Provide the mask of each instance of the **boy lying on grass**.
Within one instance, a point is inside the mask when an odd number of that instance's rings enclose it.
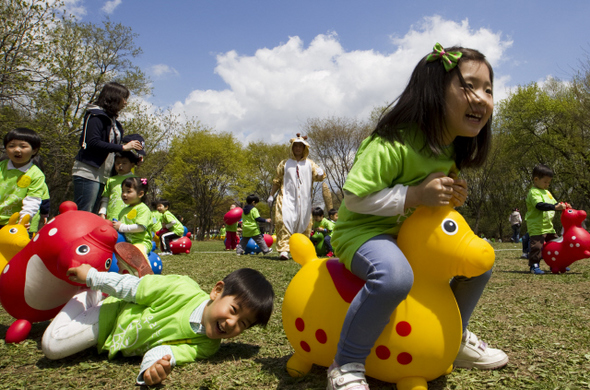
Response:
[[[86,264],[68,270],[69,278],[73,281],[86,284],[91,289],[84,289],[72,298],[49,325],[43,336],[42,349],[48,359],[61,359],[96,345],[99,352],[108,351],[110,359],[120,352],[125,356],[144,355],[136,384],[154,385],[162,382],[170,373],[173,366],[211,357],[219,348],[221,339],[235,337],[254,325],[266,326],[273,309],[274,292],[271,285],[261,273],[253,269],[243,268],[233,272],[217,283],[209,294],[203,291],[196,282],[186,276],[174,275],[149,275],[139,278],[130,274],[123,275],[107,272],[100,272]],[[110,296],[103,300],[103,292]]]

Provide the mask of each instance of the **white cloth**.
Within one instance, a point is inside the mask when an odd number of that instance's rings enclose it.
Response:
[[[308,226],[311,218],[312,198],[311,200],[312,180],[312,169],[310,161],[307,159],[297,161],[290,159],[285,162],[283,193],[282,215],[285,226],[291,234],[304,232]]]

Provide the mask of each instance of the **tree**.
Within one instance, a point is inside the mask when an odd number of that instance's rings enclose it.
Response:
[[[328,118],[309,118],[303,128],[303,133],[308,135],[311,151],[309,156],[326,171],[328,183],[336,200],[335,204],[340,204],[343,198],[343,187],[348,173],[352,167],[356,152],[362,140],[370,134],[373,126],[369,123],[349,118],[332,117]]]
[[[56,15],[63,2],[58,0],[53,2],[33,0],[3,0],[0,5],[0,106],[27,107],[32,95],[36,93],[39,84],[45,80],[44,65],[43,59],[45,54],[50,52],[50,41],[46,34],[50,27],[56,20]]]
[[[164,196],[170,200],[176,210],[180,211],[191,218],[195,226],[200,228],[198,238],[202,240],[205,232],[218,225],[223,215],[227,211],[225,200],[230,193],[237,193],[238,180],[242,175],[242,165],[235,162],[243,155],[242,145],[229,133],[214,134],[209,128],[199,127],[175,137],[172,141],[170,151],[170,162],[164,171],[162,178],[166,180],[166,185],[162,186]]]

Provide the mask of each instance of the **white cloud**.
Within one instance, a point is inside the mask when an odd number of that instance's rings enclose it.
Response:
[[[110,14],[121,4],[122,0],[108,0],[102,8],[102,12],[103,11],[108,14]]]
[[[183,102],[176,102],[173,108],[175,112],[197,117],[204,124],[222,131],[233,132],[241,141],[262,140],[269,142],[283,142],[299,131],[308,118],[334,116],[367,118],[374,107],[381,106],[394,99],[402,92],[416,63],[429,52],[437,41],[446,46],[457,44],[478,49],[485,53],[493,66],[500,64],[513,41],[502,39],[502,33],[484,29],[472,30],[467,20],[457,22],[446,20],[436,15],[423,19],[402,37],[392,37],[392,52],[381,53],[371,50],[344,51],[336,33],[317,35],[306,48],[300,37],[290,37],[288,41],[273,48],[258,49],[253,55],[239,55],[235,50],[218,55],[215,71],[230,87],[224,91],[193,90]],[[497,77],[495,81],[496,97],[507,96],[503,93],[508,77]]]
[[[179,74],[177,70],[172,67],[168,65],[162,64],[156,64],[158,65],[153,65],[150,69],[152,75],[156,77],[160,77],[169,74],[177,75]]]

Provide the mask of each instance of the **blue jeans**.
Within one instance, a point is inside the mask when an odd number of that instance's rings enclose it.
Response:
[[[413,271],[407,260],[397,245],[396,239],[388,235],[381,235],[373,238],[364,243],[355,254],[351,264],[351,272],[367,282],[352,301],[345,318],[341,333],[335,360],[339,366],[354,362],[364,363],[374,344],[389,321],[392,313],[399,304],[405,299],[413,284],[414,278]],[[453,278],[450,283],[451,288],[456,298],[462,320],[463,332],[467,328],[468,322],[491,275],[491,270],[475,278],[457,277]]]
[[[77,204],[78,210],[89,211],[87,212],[97,213],[100,205],[100,199],[104,188],[104,184],[78,176],[73,176],[74,202]]]

